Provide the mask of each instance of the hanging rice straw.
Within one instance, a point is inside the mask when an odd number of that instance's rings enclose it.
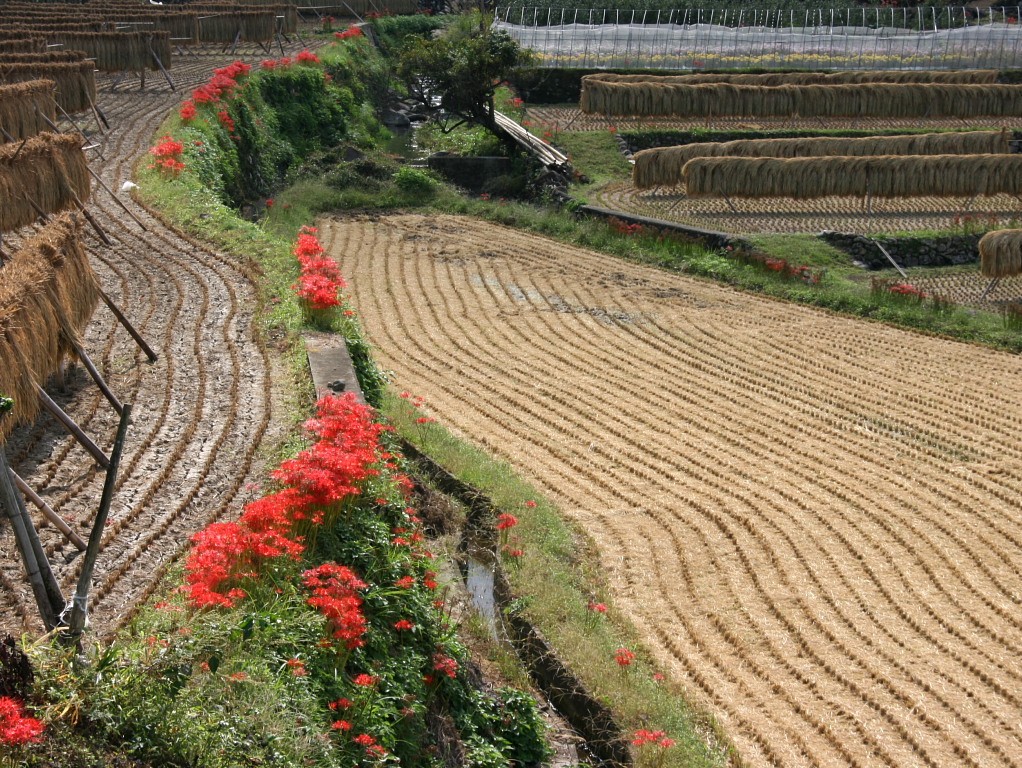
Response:
[[[987,277],[994,278],[1007,277],[1022,274],[1022,230],[1001,230],[989,232],[982,237],[979,243],[980,267],[981,274]]]
[[[56,104],[54,96],[55,84],[49,80],[36,80],[7,86],[0,85],[0,127],[15,140],[27,139],[49,128],[44,117],[52,121],[56,121]],[[6,140],[4,134],[0,132],[0,145]]]
[[[80,241],[81,223],[76,215],[66,214],[48,223],[43,232],[27,241],[0,270],[0,359],[5,363],[0,368],[0,390],[14,399],[14,409],[9,417],[0,421],[0,444],[4,443],[11,430],[18,424],[32,423],[39,411],[35,387],[42,384],[59,369],[61,363],[72,351],[73,343],[79,343],[98,300],[99,290],[97,280]]]
[[[93,63],[88,61],[74,61],[35,63],[7,63],[0,58],[0,82],[12,83],[43,79],[55,82],[55,96],[57,104],[69,114],[88,110],[97,99],[95,76]]]
[[[23,143],[10,143],[0,146],[0,198],[5,202],[0,208],[0,231],[11,231],[35,222],[39,215],[32,203],[48,214],[59,212],[76,205],[76,197],[83,202],[89,198],[91,185],[86,161],[78,135],[43,133]]]

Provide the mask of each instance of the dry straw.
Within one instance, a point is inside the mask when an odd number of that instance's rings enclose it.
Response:
[[[94,311],[99,293],[97,280],[80,241],[81,223],[75,215],[65,215],[50,222],[40,234],[26,242],[0,270],[0,359],[5,363],[0,368],[0,390],[15,400],[12,417],[0,421],[0,445],[4,442],[12,429],[18,424],[31,423],[39,412],[35,386],[44,384],[73,350],[72,342],[78,343]]]
[[[830,196],[872,196],[892,198],[925,196],[952,197],[989,196],[999,194],[1022,195],[1022,154],[966,155],[795,158],[791,159],[714,157],[693,159],[683,167],[683,178],[687,194],[692,197],[720,196],[753,198],[772,197],[807,199]]]
[[[681,183],[683,166],[696,157],[775,157],[784,158],[826,156],[926,155],[1008,154],[1012,134],[1005,130],[997,131],[953,132],[884,137],[846,138],[814,138],[743,140],[727,142],[701,142],[672,147],[657,148],[640,151],[634,155],[633,182],[637,188],[646,189],[658,186],[673,186]]]
[[[618,116],[665,116],[689,118],[736,117],[785,117],[963,118],[1005,116],[1022,117],[1022,86],[1006,85],[906,84],[875,83],[869,84],[752,86],[723,83],[702,85],[643,83],[615,83],[592,81],[582,101],[582,109],[587,112]]]
[[[0,67],[10,64],[27,64],[82,62],[86,59],[85,53],[80,51],[18,52],[7,52],[0,50]]]
[[[0,125],[6,133],[16,140],[20,140],[32,137],[49,128],[46,119],[56,121],[56,104],[54,96],[55,84],[48,80],[36,80],[28,82],[5,86],[0,85]],[[7,199],[0,197],[0,216]],[[0,133],[0,144],[7,140],[4,133]]]
[[[979,243],[980,269],[982,275],[993,278],[998,277],[1007,277],[1022,274],[1022,229],[991,231],[982,237]]]
[[[69,113],[73,113],[88,110],[97,99],[97,94],[93,63],[89,61],[75,61],[32,63],[9,63],[0,57],[0,82],[11,83],[42,79],[50,80],[55,83],[57,104]]]
[[[90,192],[90,178],[79,136],[69,134],[43,133],[23,143],[11,143],[0,146],[0,198],[5,202],[0,208],[0,231],[10,231],[33,223],[39,216],[36,206],[48,214],[56,213],[76,205],[76,197],[83,202],[88,199]]]
[[[221,12],[202,18],[199,24],[199,38],[201,42],[216,43],[231,43],[240,35],[240,40],[250,42],[266,42],[274,39],[277,27],[276,14],[271,10],[268,11],[236,12]]]
[[[167,31],[139,32],[68,32],[62,31],[49,34],[50,42],[63,44],[64,49],[84,51],[89,58],[93,59],[97,69],[104,72],[139,71],[146,69],[159,70],[152,53],[157,55],[165,68],[171,69],[171,45]]]
[[[997,70],[960,70],[956,71],[856,71],[829,73],[817,72],[784,72],[760,74],[736,74],[730,73],[667,75],[596,73],[583,76],[582,81],[583,96],[589,83],[600,82],[624,84],[644,83],[665,84],[703,84],[726,83],[737,85],[755,85],[762,86],[830,84],[893,83],[995,84],[999,74]]]
[[[44,37],[23,37],[19,39],[0,39],[0,53],[36,53],[45,51],[46,46]]]

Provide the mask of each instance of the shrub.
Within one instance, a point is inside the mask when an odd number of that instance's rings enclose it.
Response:
[[[430,198],[436,193],[436,181],[428,172],[407,166],[402,166],[394,175],[394,181],[399,190],[408,195],[420,198]]]

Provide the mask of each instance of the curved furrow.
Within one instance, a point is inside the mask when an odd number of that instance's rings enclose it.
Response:
[[[1015,393],[996,389],[1018,361],[959,344],[949,357],[937,341],[736,295],[712,286],[638,268],[500,228],[444,217],[430,222],[408,215],[376,224],[337,221],[327,227],[331,247],[342,247],[354,297],[387,366],[396,369],[401,384],[427,395],[441,419],[510,460],[582,522],[602,519],[592,532],[599,546],[628,558],[626,583],[650,593],[629,603],[654,652],[700,691],[756,763],[793,764],[792,753],[816,751],[812,764],[1014,765],[1018,752],[1017,639],[1017,508],[1008,501],[1020,481],[1013,443]],[[1009,460],[987,481],[941,477],[952,460],[942,446],[957,442],[983,461],[1002,446]],[[796,752],[754,714],[775,709],[806,724]],[[989,402],[964,401],[968,391],[941,378],[964,372],[989,388]],[[848,422],[882,415],[895,421],[887,432],[846,434]],[[651,508],[629,527],[605,520],[607,508]],[[743,634],[717,616],[707,597],[726,598]],[[719,695],[729,672],[745,687],[739,696]],[[904,365],[894,373],[881,365],[899,347],[905,348]],[[725,576],[698,571],[716,558],[728,564]],[[681,301],[654,295],[664,285],[676,287]],[[911,453],[898,447],[907,429],[915,430]],[[883,382],[880,392],[855,389],[873,379]],[[635,280],[617,284],[608,266]],[[885,397],[906,393],[885,412]],[[750,326],[762,322],[766,344]],[[436,246],[446,238],[467,248]],[[680,573],[684,589],[671,591]]]

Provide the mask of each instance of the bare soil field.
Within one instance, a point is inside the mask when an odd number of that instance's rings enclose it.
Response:
[[[115,393],[134,408],[111,513],[98,562],[90,606],[93,628],[108,635],[126,618],[188,542],[190,535],[210,522],[239,509],[249,485],[261,477],[258,449],[271,434],[273,376],[271,363],[253,328],[255,293],[248,263],[182,238],[120,191],[164,115],[217,68],[238,58],[258,61],[260,50],[249,47],[232,57],[210,54],[177,56],[171,73],[179,90],[172,92],[162,77],[149,75],[146,92],[138,90],[138,79],[100,77],[100,104],[114,128],[108,135],[92,134],[103,155],[90,151],[90,165],[146,225],[146,233],[95,183],[90,209],[115,244],[108,248],[86,227],[87,248],[102,285],[161,357],[152,365],[104,306],[97,308],[84,345]],[[12,465],[75,530],[87,537],[96,513],[104,479],[88,455],[47,415],[30,427],[15,431],[5,448]],[[0,529],[0,631],[39,631],[42,626],[9,530]],[[86,373],[78,369],[62,395],[54,385],[47,388],[64,409],[109,453],[116,431],[118,418]],[[31,509],[66,596],[74,589],[81,558],[66,562],[77,551]]]
[[[509,462],[594,537],[617,604],[631,615],[657,661],[717,716],[750,766],[1010,766],[1022,764],[1022,542],[1019,357],[775,302],[478,221],[444,216],[397,215],[322,221],[323,240],[351,281],[351,294],[385,367],[394,371],[397,385],[425,397],[433,414],[455,431]]]

